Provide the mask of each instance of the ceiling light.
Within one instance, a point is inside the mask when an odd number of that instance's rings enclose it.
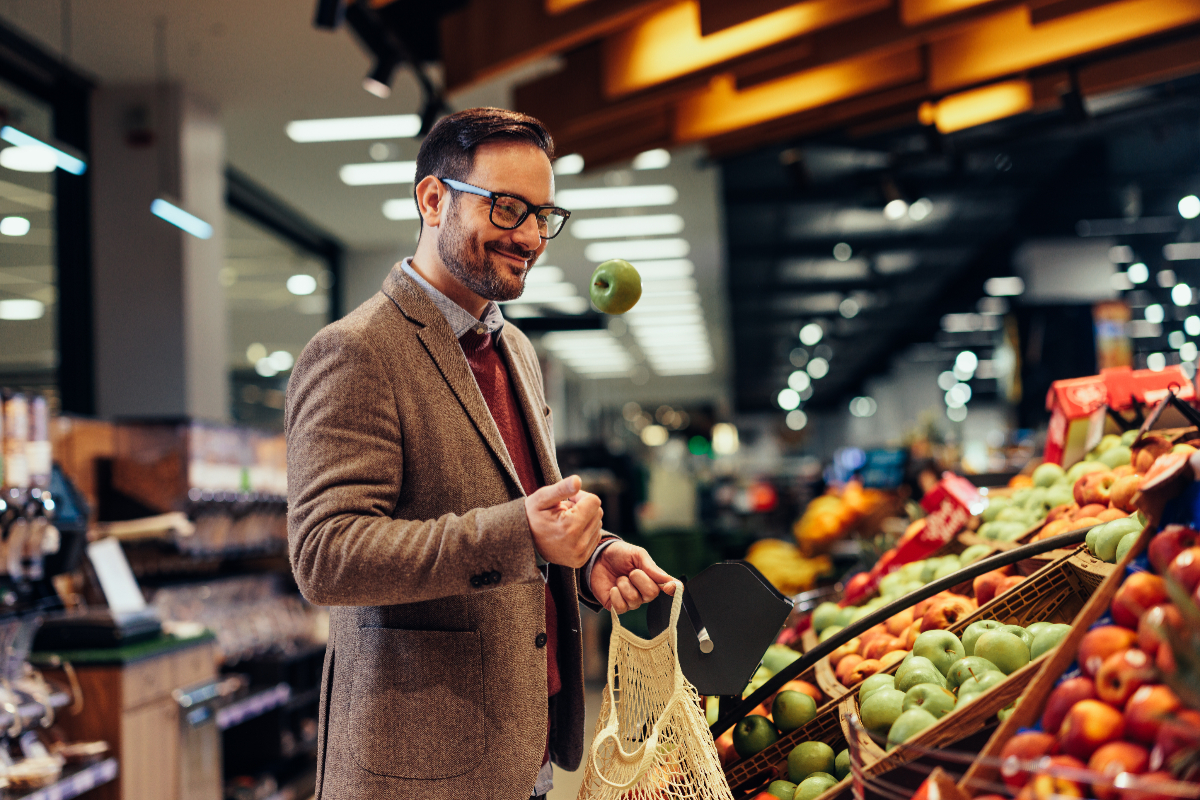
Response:
[[[1123,245],[1118,245],[1109,248],[1109,259],[1115,264],[1131,263],[1135,260],[1135,256],[1131,247]]]
[[[421,125],[420,115],[415,114],[300,120],[289,122],[286,127],[286,134],[293,142],[302,143],[348,141],[375,139],[410,138],[417,136]]]
[[[1166,359],[1164,354],[1160,352],[1154,352],[1147,355],[1146,360],[1147,368],[1154,372],[1164,371],[1166,364]]]
[[[53,153],[44,148],[33,146],[15,146],[6,148],[0,152],[0,166],[14,171],[32,173],[51,173],[57,166],[57,159]]]
[[[26,235],[30,229],[30,223],[28,219],[20,216],[11,216],[0,219],[0,235],[17,237]]]
[[[649,185],[641,186],[602,187],[579,189],[568,189],[557,192],[555,201],[557,205],[573,211],[615,208],[632,208],[671,205],[678,200],[678,191],[671,185]]]
[[[1031,110],[1034,104],[1032,84],[1024,80],[1011,80],[948,96],[935,103],[924,103],[919,111],[923,124],[935,124],[938,132],[943,134],[950,133],[1002,119]]]
[[[573,153],[562,156],[555,160],[553,167],[553,171],[555,175],[575,175],[580,173],[584,170],[585,162],[583,156],[577,153]]]
[[[1134,285],[1126,272],[1122,272],[1118,271],[1113,273],[1110,279],[1110,285],[1116,291],[1127,291],[1132,290]]]
[[[1189,362],[1196,360],[1198,352],[1197,344],[1190,342],[1185,342],[1179,349],[1181,360]]]
[[[785,422],[788,428],[794,431],[802,430],[807,424],[808,420],[807,415],[801,410],[797,409],[789,412],[785,418]]]
[[[10,299],[0,300],[0,320],[12,321],[39,320],[44,314],[45,306],[42,302],[34,299],[25,299]]]
[[[811,377],[817,379],[825,377],[829,371],[829,364],[827,360],[823,358],[818,357],[810,360],[806,366],[806,370]]]
[[[270,354],[267,358],[273,368],[278,372],[283,372],[289,370],[294,364],[294,358],[287,350],[277,350]]]
[[[839,305],[839,313],[845,318],[850,319],[856,317],[861,308],[858,302],[852,298],[845,298]]]
[[[1168,269],[1157,271],[1155,278],[1159,287],[1166,288],[1172,288],[1177,282],[1177,277],[1175,271]]]
[[[985,281],[984,286],[985,293],[991,296],[1017,296],[1023,293],[1025,288],[1024,281],[1019,277],[994,277]]]
[[[249,363],[254,364],[268,355],[266,348],[263,344],[256,342],[248,346],[246,353],[247,359]]]
[[[204,220],[161,198],[157,198],[152,202],[150,207],[151,213],[167,222],[200,239],[209,239],[213,234],[213,227]]]
[[[628,324],[636,334],[651,332],[660,328],[679,325],[699,325],[705,321],[701,312],[693,310],[689,310],[682,313],[674,314],[664,314],[658,313],[651,315],[641,315],[627,318]]]
[[[577,239],[596,239],[622,237],[670,235],[680,233],[684,227],[684,219],[676,214],[663,214],[661,215],[649,215],[584,219],[576,221],[570,225],[571,234]]]
[[[1130,281],[1134,284],[1141,284],[1146,282],[1149,278],[1149,271],[1147,266],[1141,262],[1137,262],[1129,265],[1126,274]]]
[[[945,405],[950,408],[958,408],[965,404],[965,402],[953,388],[946,392],[944,398]]]
[[[1186,340],[1184,332],[1179,330],[1175,330],[1168,334],[1168,345],[1175,350],[1179,350],[1184,344]]]
[[[589,302],[585,297],[575,297],[568,297],[553,301],[545,304],[550,308],[566,314],[581,314],[589,310]]]
[[[973,373],[976,369],[978,365],[978,357],[972,351],[964,350],[958,354],[955,360],[955,366],[960,368],[964,371]]]
[[[777,397],[777,404],[784,410],[792,410],[797,408],[801,401],[799,393],[795,390],[787,388],[780,391]]]
[[[877,410],[877,404],[875,400],[868,396],[861,396],[855,398],[850,401],[849,408],[851,414],[856,417],[865,418],[873,416]]]
[[[1008,302],[1002,298],[989,296],[980,299],[977,304],[977,309],[981,314],[990,315],[1002,315],[1008,312],[1009,308]]]
[[[967,410],[965,406],[959,406],[957,407],[948,407],[946,413],[948,418],[952,421],[957,422],[961,422],[965,420],[968,414]]]
[[[274,368],[269,357],[263,357],[256,362],[255,366],[255,370],[257,374],[263,377],[273,377],[278,374],[278,370]]]
[[[1174,261],[1179,260],[1191,260],[1200,259],[1200,242],[1180,242],[1168,244],[1163,247],[1163,255],[1166,260]]]
[[[973,370],[970,371],[962,369],[960,366],[956,365],[952,368],[951,373],[954,377],[956,382],[970,380],[975,374]]]
[[[86,162],[21,131],[11,126],[2,126],[0,130],[0,139],[21,148],[31,147],[40,148],[54,155],[56,167],[75,175],[82,175],[87,169]],[[5,151],[0,151],[1,157]]]
[[[536,284],[531,286],[527,285],[519,299],[505,302],[541,303],[559,300],[576,295],[576,288],[570,283],[557,283],[555,284]]]
[[[660,148],[639,153],[632,161],[632,168],[636,170],[646,170],[661,169],[670,165],[671,161],[671,156],[668,150]]]
[[[960,398],[964,404],[970,401],[972,394],[971,386],[965,383],[959,383],[952,387],[950,391]]]
[[[1200,216],[1200,198],[1196,195],[1189,195],[1180,199],[1178,206],[1179,214],[1186,219],[1194,219]]]
[[[921,198],[911,204],[908,210],[909,217],[914,221],[922,221],[931,215],[933,208],[933,203],[927,198]]]
[[[286,283],[286,287],[289,292],[294,295],[301,296],[311,295],[317,288],[317,281],[313,276],[306,274],[294,274],[287,279]]]
[[[1195,315],[1191,315],[1184,320],[1184,328],[1186,333],[1190,336],[1200,336],[1200,316]]]
[[[525,287],[542,284],[551,284],[563,282],[564,274],[561,268],[554,266],[544,265],[542,266],[536,266],[530,269],[525,278]]]
[[[640,436],[642,441],[646,446],[655,447],[660,446],[666,443],[669,437],[668,431],[663,425],[653,424],[643,428]]]
[[[792,365],[798,368],[803,368],[809,359],[810,355],[804,348],[794,348],[789,355],[789,360]]]
[[[1161,304],[1154,303],[1147,306],[1144,310],[1144,319],[1148,322],[1157,324],[1162,323],[1165,317],[1165,310]]]
[[[834,258],[841,262],[845,262],[849,260],[853,253],[851,246],[846,243],[842,242],[835,245],[833,249],[833,254]]]
[[[809,346],[813,346],[820,342],[823,337],[824,331],[820,324],[816,323],[809,323],[802,327],[799,334],[799,338],[802,343]]]
[[[798,369],[790,374],[788,380],[788,386],[798,392],[803,391],[811,385],[811,378],[807,372]]]
[[[883,211],[884,216],[889,220],[895,221],[901,219],[908,213],[909,205],[904,199],[895,199],[886,204]]]
[[[415,177],[416,167],[416,161],[393,161],[387,162],[349,164],[342,167],[339,171],[340,178],[346,185],[354,186],[413,183]]]
[[[690,245],[686,239],[674,238],[670,239],[648,239],[640,240],[595,242],[586,246],[584,253],[586,259],[595,262],[601,262],[613,259],[623,259],[629,261],[640,259],[669,259],[686,257],[690,251]]]
[[[952,371],[947,370],[942,372],[938,377],[937,382],[939,388],[944,391],[947,391],[953,387],[958,381],[958,379]]]
[[[382,210],[384,216],[388,219],[398,221],[417,220],[421,218],[414,198],[401,198],[388,200],[383,203]]]
[[[643,297],[680,292],[696,292],[697,284],[693,278],[681,278],[669,280],[642,281]]]
[[[1193,294],[1191,287],[1184,283],[1178,283],[1172,288],[1171,297],[1174,304],[1178,306],[1186,306],[1192,304]]]
[[[694,274],[694,264],[688,259],[672,259],[670,260],[655,260],[634,262],[633,266],[639,271],[644,281],[673,278],[687,277]]]
[[[730,455],[736,453],[739,448],[739,440],[738,431],[735,425],[721,422],[714,425],[712,429],[712,449],[715,454],[722,455]]]

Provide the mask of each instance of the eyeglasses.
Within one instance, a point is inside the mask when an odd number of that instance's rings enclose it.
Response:
[[[521,226],[530,214],[534,214],[540,238],[548,240],[552,239],[560,233],[571,212],[554,206],[534,206],[518,196],[493,192],[459,181],[443,178],[438,179],[454,190],[491,199],[490,220],[495,227],[505,230],[512,230]]]

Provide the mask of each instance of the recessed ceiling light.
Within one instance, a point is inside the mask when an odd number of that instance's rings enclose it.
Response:
[[[57,167],[75,175],[82,175],[87,169],[86,162],[21,131],[11,126],[2,126],[0,130],[0,139],[21,148],[39,148],[53,155]],[[0,156],[4,155],[0,151]]]
[[[373,139],[410,138],[418,135],[421,125],[420,116],[415,114],[300,120],[289,122],[286,127],[287,136],[293,141],[300,143],[349,141]]]
[[[31,227],[28,218],[16,216],[11,216],[0,219],[0,235],[17,237],[27,235]]]
[[[646,239],[642,240],[597,242],[587,245],[584,252],[585,258],[590,261],[599,262],[620,258],[629,261],[644,259],[666,259],[683,258],[690,253],[690,245],[687,240],[679,238],[670,239]]]
[[[671,161],[671,156],[668,150],[660,148],[639,153],[632,161],[632,168],[636,170],[644,170],[661,169],[670,165]]]
[[[0,166],[14,171],[30,173],[51,173],[57,168],[57,160],[54,154],[45,148],[33,146],[15,146],[6,148],[0,152]]]
[[[670,235],[680,233],[684,227],[684,219],[678,214],[662,214],[660,215],[647,215],[582,219],[569,225],[573,237],[580,239],[596,239],[622,237]]]
[[[1200,198],[1196,195],[1189,195],[1182,198],[1178,203],[1178,210],[1181,216],[1186,219],[1194,219],[1200,216]]]
[[[290,276],[286,282],[286,287],[291,294],[299,296],[304,296],[312,294],[317,289],[317,281],[313,276],[301,273]]]
[[[621,186],[563,190],[556,193],[555,201],[557,205],[572,211],[614,208],[628,208],[661,206],[674,204],[678,198],[678,191],[671,185],[649,185],[645,186]]]
[[[41,300],[23,299],[12,299],[0,300],[0,320],[15,321],[35,320],[40,318],[44,315],[45,307]]]
[[[410,198],[399,198],[385,201],[382,207],[382,212],[385,218],[396,221],[419,220],[420,216],[414,199]]]
[[[991,296],[1016,296],[1022,294],[1025,288],[1024,281],[1019,277],[996,277],[988,279],[984,284],[984,291]]]
[[[339,172],[340,179],[346,184],[352,186],[396,184],[412,183],[415,177],[416,167],[416,161],[395,161],[388,162],[349,164],[342,167]]]
[[[583,171],[585,164],[583,156],[576,153],[563,155],[554,161],[553,168],[554,175],[573,175],[581,173]]]
[[[895,221],[901,219],[908,213],[909,205],[904,199],[895,199],[886,204],[883,211],[885,218]]]

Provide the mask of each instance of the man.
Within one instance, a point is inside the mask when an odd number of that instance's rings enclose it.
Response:
[[[414,193],[423,224],[415,256],[393,267],[380,293],[315,336],[296,363],[288,388],[289,550],[297,584],[310,602],[333,607],[321,698],[317,783],[318,799],[445,800],[540,797],[551,787],[550,759],[569,770],[579,767],[583,746],[582,648],[577,600],[623,612],[650,600],[671,580],[643,550],[603,533],[600,498],[581,490],[579,477],[560,478],[537,357],[526,336],[505,323],[496,302],[520,297],[528,271],[570,213],[553,207],[552,139],[532,117],[498,109],[471,109],[438,121],[419,149]]]

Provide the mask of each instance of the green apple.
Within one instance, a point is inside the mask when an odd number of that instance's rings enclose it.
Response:
[[[934,580],[943,578],[958,572],[961,567],[957,559],[951,560],[951,557],[947,557],[947,559],[941,563],[935,571],[933,577]]]
[[[999,629],[1011,633],[1021,639],[1025,644],[1027,648],[1031,648],[1034,639],[1033,635],[1028,632],[1027,629],[1018,625],[1005,625]]]
[[[1136,441],[1141,429],[1135,428],[1124,432],[1120,437],[1120,443],[1126,446],[1131,446]]]
[[[812,614],[811,619],[813,629],[818,633],[831,626],[838,624],[838,619],[841,608],[835,603],[826,601],[816,607]]]
[[[1015,709],[1015,703],[1009,705],[997,712],[997,717],[1000,722],[1005,722]]]
[[[1070,633],[1072,626],[1068,624],[1054,624],[1038,633],[1034,638],[1030,648],[1030,659],[1033,660],[1055,648]]]
[[[1047,621],[1038,621],[1026,626],[1026,630],[1035,637],[1043,630],[1053,625],[1058,624]]]
[[[817,741],[808,741],[796,745],[789,754],[787,759],[788,769],[788,779],[792,782],[798,784],[814,773],[822,773],[833,774],[835,767],[835,756],[831,747],[827,744]]]
[[[834,624],[844,627],[850,624],[853,620],[853,616],[857,609],[851,605],[840,610],[837,620]]]
[[[884,688],[895,689],[895,679],[894,675],[883,673],[878,673],[868,677],[860,684],[859,695],[860,706],[870,695]]]
[[[1032,479],[1035,487],[1049,487],[1064,476],[1065,472],[1061,466],[1053,463],[1048,462],[1040,465],[1032,472]]]
[[[619,259],[613,259],[602,263],[593,271],[589,292],[592,302],[599,311],[609,314],[622,314],[630,310],[640,299],[642,292],[641,276],[630,262]]]
[[[872,693],[860,706],[860,714],[863,725],[870,731],[879,735],[884,735],[892,723],[903,711],[903,705],[906,697],[905,693],[896,689],[888,689],[884,688]]]
[[[905,692],[917,685],[926,684],[932,684],[942,687],[946,687],[946,678],[934,667],[930,665],[913,667],[906,671],[903,677],[898,677],[895,688],[900,691]]]
[[[835,760],[836,777],[840,780],[846,778],[849,774],[851,770],[851,756],[848,748],[837,753]]]
[[[1116,550],[1114,563],[1118,563],[1122,561],[1135,544],[1141,531],[1129,533],[1122,537],[1118,545]]]
[[[1061,505],[1070,505],[1074,503],[1073,487],[1069,485],[1063,484],[1057,484],[1047,489],[1046,498],[1046,504],[1050,509]]]
[[[920,667],[928,667],[932,668],[936,671],[932,661],[927,658],[914,654],[911,650],[908,655],[903,659],[896,671],[895,676],[896,682],[899,683],[905,676],[909,670]]]
[[[927,658],[944,677],[953,663],[966,655],[964,646],[957,636],[947,630],[931,630],[920,633],[915,639],[912,651],[915,656]]]
[[[734,747],[739,756],[745,758],[755,754],[765,749],[778,740],[778,733],[772,722],[762,715],[749,715],[738,722],[734,728],[732,736]]]
[[[1136,521],[1130,518],[1125,518],[1104,523],[1088,533],[1094,546],[1089,546],[1089,550],[1096,558],[1109,563],[1116,563],[1115,553],[1120,540],[1129,533],[1140,532],[1141,528]]]
[[[989,671],[983,673],[964,682],[960,687],[959,692],[959,696],[980,694],[997,685],[1005,680],[1006,676],[1002,673]]]
[[[1008,507],[1012,504],[1008,498],[1000,497],[993,497],[988,499],[988,504],[981,514],[982,522],[991,522],[995,520],[1000,511]]]
[[[796,784],[789,781],[775,780],[770,783],[767,788],[767,793],[781,800],[792,800],[797,788]]]
[[[819,772],[811,775],[803,780],[795,792],[794,800],[813,800],[838,784],[838,779],[827,773]]]
[[[919,684],[906,692],[902,711],[907,711],[913,708],[920,708],[927,711],[939,719],[955,707],[955,695],[948,689],[931,684]]]
[[[1003,627],[1003,623],[995,620],[978,620],[967,627],[964,631],[961,639],[964,649],[965,655],[969,656],[974,655],[974,651],[977,640],[983,633],[989,630],[995,630]]]
[[[1117,446],[1111,448],[1101,454],[1097,460],[1099,463],[1103,463],[1111,469],[1131,463],[1132,455],[1130,448],[1118,443]]]
[[[982,634],[975,643],[974,654],[993,663],[1006,675],[1011,674],[1029,663],[1029,649],[1020,637],[1003,630],[990,630]]]
[[[792,690],[786,690],[780,692],[775,698],[772,705],[772,719],[781,734],[787,734],[812,720],[816,715],[816,704],[812,697],[808,694]]]
[[[1067,470],[1066,477],[1069,482],[1073,485],[1079,478],[1088,473],[1100,471],[1110,471],[1109,467],[1102,463],[1094,461],[1081,461]]]
[[[963,682],[986,672],[994,672],[1002,674],[996,666],[985,659],[975,656],[967,656],[953,664],[947,677],[948,688],[957,692]]]
[[[819,642],[823,642],[835,635],[843,629],[843,626],[837,625],[831,625],[820,632],[818,638]]]
[[[936,723],[937,719],[927,711],[918,708],[906,711],[899,716],[888,731],[887,744],[889,749],[908,740],[921,731]]]
[[[960,555],[959,559],[961,567],[965,567],[988,555],[991,550],[990,546],[982,544],[968,546]]]
[[[1113,448],[1121,445],[1121,436],[1114,434],[1105,434],[1093,449],[1093,452],[1098,455],[1105,453]]]

